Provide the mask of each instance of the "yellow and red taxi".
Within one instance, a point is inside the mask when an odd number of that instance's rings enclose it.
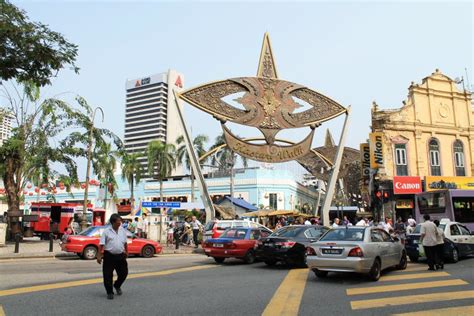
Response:
[[[81,258],[89,260],[96,258],[101,235],[108,226],[92,226],[77,235],[72,235],[68,237],[66,241],[62,246],[63,251],[76,253]],[[140,238],[135,238],[131,232],[127,231],[128,243],[128,249],[129,255],[138,255],[147,258],[151,258],[155,254],[161,253],[163,247],[157,242],[152,240]]]
[[[212,238],[203,243],[203,247],[206,255],[209,257],[213,257],[217,263],[222,263],[227,258],[235,258],[243,260],[247,263],[253,263],[255,260],[255,254],[254,249],[258,240],[263,237],[269,236],[272,232],[272,231],[265,227],[259,227],[257,228],[228,228],[217,238]]]

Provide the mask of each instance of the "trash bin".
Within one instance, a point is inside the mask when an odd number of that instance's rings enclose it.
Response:
[[[7,223],[0,223],[0,246],[5,246],[6,242],[6,241]]]

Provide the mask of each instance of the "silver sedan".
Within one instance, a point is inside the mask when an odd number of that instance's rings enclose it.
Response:
[[[315,273],[317,277],[326,277],[329,271],[338,272],[354,272],[368,274],[371,280],[377,281],[380,277],[381,271],[387,268],[392,267],[402,270],[406,268],[407,264],[407,258],[405,248],[397,238],[392,238],[388,233],[381,229],[374,227],[360,227],[356,226],[331,229],[317,242],[311,244],[307,249],[307,265]]]

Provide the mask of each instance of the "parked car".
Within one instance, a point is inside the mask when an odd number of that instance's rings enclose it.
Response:
[[[212,220],[205,225],[204,229],[203,238],[203,242],[207,241],[207,239],[212,238],[216,238],[220,236],[227,228],[266,228],[265,226],[251,221],[245,220]]]
[[[368,274],[371,280],[377,281],[380,277],[381,271],[390,267],[395,267],[403,271],[407,265],[407,259],[406,252],[403,245],[398,238],[393,238],[384,230],[374,227],[346,227],[332,229],[325,234],[318,242],[312,244],[307,250],[308,253],[307,260],[308,267],[314,272],[316,276],[322,278],[327,276],[329,272],[354,272]]]
[[[444,259],[454,263],[458,261],[460,257],[464,257],[470,255],[474,255],[474,234],[461,224],[457,222],[453,222],[443,218],[439,226],[444,232],[445,237],[444,244]],[[420,249],[419,245],[421,225],[417,225],[413,234],[407,235],[405,247],[410,261],[415,262],[426,258],[424,253],[420,253]]]
[[[298,225],[294,225],[292,226],[286,226],[276,231],[268,237],[264,238],[257,242],[256,255],[257,259],[264,261],[268,265],[274,265],[278,262],[282,262],[287,264],[291,264],[303,267],[306,267],[306,248],[313,242],[317,241],[329,228],[322,226]]]
[[[81,258],[89,260],[95,259],[97,254],[101,235],[108,226],[96,226],[88,228],[77,235],[72,235],[67,238],[66,242],[62,245],[63,251],[76,253]],[[162,246],[157,242],[148,239],[136,238],[131,232],[127,231],[128,242],[128,251],[130,255],[139,255],[148,258],[153,257],[154,254],[159,254],[162,250]]]
[[[220,237],[208,239],[203,245],[204,251],[207,256],[212,257],[218,263],[222,263],[227,258],[233,258],[241,259],[250,264],[255,261],[255,252],[254,250],[256,243],[260,238],[268,236],[273,232],[265,227],[261,227],[259,228],[228,228],[222,233]]]

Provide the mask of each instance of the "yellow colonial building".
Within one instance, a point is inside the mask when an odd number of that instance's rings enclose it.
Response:
[[[455,81],[443,74],[438,69],[433,73],[424,79],[419,84],[412,82],[409,88],[408,96],[402,107],[398,109],[381,110],[374,101],[372,109],[372,132],[383,132],[383,140],[384,168],[377,170],[380,180],[392,180],[394,176],[474,176],[474,111],[470,92],[460,90]]]

